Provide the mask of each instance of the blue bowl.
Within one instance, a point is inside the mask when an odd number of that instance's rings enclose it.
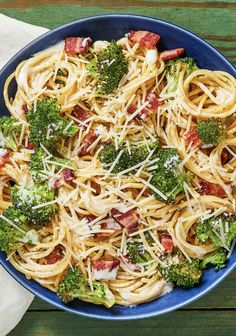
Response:
[[[159,46],[163,49],[170,49],[180,47],[185,48],[186,55],[195,59],[199,67],[214,70],[222,70],[227,72],[236,77],[236,70],[229,61],[209,44],[194,34],[182,28],[167,22],[148,17],[133,15],[113,14],[90,17],[74,21],[59,27],[49,32],[38,38],[29,44],[13,57],[0,72],[0,99],[1,113],[7,114],[7,110],[4,102],[3,93],[3,86],[6,79],[15,69],[20,62],[40,51],[51,46],[69,36],[90,36],[94,40],[104,40],[119,39],[130,30],[147,30],[155,32],[161,35],[161,42]],[[35,281],[26,279],[24,275],[19,272],[7,261],[5,253],[0,253],[0,263],[17,281],[34,294],[47,302],[52,304],[58,308],[70,312],[89,317],[110,320],[127,320],[145,318],[160,315],[180,308],[194,301],[207,293],[232,272],[236,264],[236,249],[229,260],[227,268],[218,271],[217,273],[212,269],[207,270],[204,274],[201,285],[187,290],[176,288],[170,293],[162,297],[146,303],[133,307],[124,307],[116,305],[110,309],[103,307],[83,302],[78,300],[69,305],[63,304],[54,293],[43,287]],[[13,96],[16,89],[16,83],[12,83],[9,89],[11,95]]]

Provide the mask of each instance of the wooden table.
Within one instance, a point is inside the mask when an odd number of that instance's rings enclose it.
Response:
[[[72,335],[115,336],[125,335],[133,336],[154,335],[177,336],[229,336],[236,335],[236,273],[234,273],[221,285],[209,294],[195,303],[181,310],[163,316],[139,321],[123,322],[113,322],[94,320],[69,314],[58,310],[36,298],[22,321],[10,335],[15,336],[68,336]],[[20,20],[50,28],[72,20],[90,15],[109,13],[130,13],[148,15],[173,22],[191,30],[204,38],[226,55],[235,65],[236,61],[236,2],[232,0],[219,1],[205,0],[180,1],[150,0],[112,0],[4,0],[0,0],[0,12]]]

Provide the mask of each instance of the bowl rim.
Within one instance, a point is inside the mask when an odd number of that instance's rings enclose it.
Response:
[[[135,315],[121,316],[117,315],[109,316],[102,316],[101,314],[91,313],[75,310],[70,306],[62,306],[62,303],[56,302],[52,299],[41,293],[40,293],[39,289],[33,288],[30,284],[25,281],[26,279],[21,279],[19,272],[15,268],[15,272],[11,270],[11,264],[0,256],[0,265],[20,284],[26,289],[44,301],[60,309],[77,315],[103,320],[132,320],[143,319],[162,315],[176,310],[194,302],[208,293],[222,282],[236,267],[236,260],[229,266],[225,270],[213,283],[203,290],[184,301],[176,304],[170,307],[159,310],[146,313],[138,313]],[[166,26],[175,28],[180,32],[187,34],[191,38],[196,40],[210,49],[219,56],[221,60],[229,66],[236,77],[236,69],[232,63],[218,50],[212,46],[212,45],[196,34],[189,30],[171,22],[150,16],[124,13],[113,13],[111,14],[104,14],[89,16],[71,21],[67,23],[60,25],[53,29],[49,30],[27,44],[16,53],[3,67],[0,71],[0,78],[7,67],[12,63],[25,51],[35,44],[51,34],[71,26],[78,22],[84,22],[94,20],[98,20],[102,18],[122,18],[120,19],[129,18],[140,18],[154,23],[160,23]],[[43,286],[37,283],[39,286]]]

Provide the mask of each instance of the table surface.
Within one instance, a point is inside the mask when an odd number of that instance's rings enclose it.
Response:
[[[180,336],[211,336],[236,335],[236,271],[222,284],[205,297],[190,305],[178,311],[162,316],[149,319],[136,321],[114,322],[95,320],[73,315],[60,311],[38,299],[34,301],[20,323],[10,335],[15,336],[34,336],[89,335],[117,336],[122,334],[140,336],[144,334],[149,335],[167,336],[171,335]],[[199,0],[185,1],[145,0],[121,0],[117,1],[105,0],[0,0],[0,12],[20,20],[50,28],[72,20],[91,15],[110,13],[130,13],[147,15],[170,21],[193,31],[205,39],[217,48],[236,65],[236,2],[232,0],[225,1]]]

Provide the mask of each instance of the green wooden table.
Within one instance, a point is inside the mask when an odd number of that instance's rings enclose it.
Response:
[[[236,335],[236,273],[234,273],[222,284],[208,295],[191,305],[181,310],[159,317],[133,322],[113,322],[94,320],[69,314],[58,310],[36,298],[21,322],[10,335],[15,336],[64,336],[77,335],[110,336],[131,335],[139,336],[148,335],[153,336],[158,335],[173,336],[231,336]],[[205,0],[180,1],[150,0],[69,0],[0,0],[0,12],[20,20],[50,28],[72,20],[91,15],[107,13],[130,13],[148,15],[167,20],[191,30],[204,38],[226,55],[236,65],[236,1],[232,0],[219,1]]]

